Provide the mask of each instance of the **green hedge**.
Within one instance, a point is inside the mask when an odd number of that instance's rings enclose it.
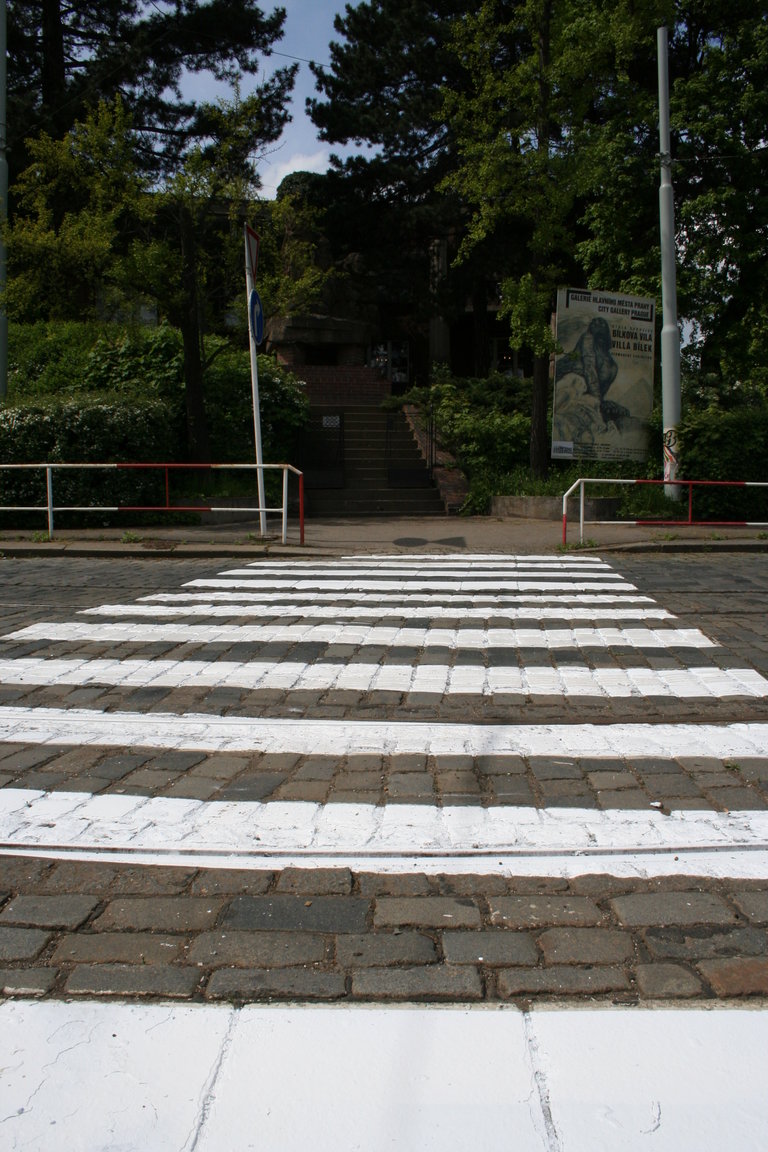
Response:
[[[218,462],[248,462],[255,459],[253,412],[250,358],[247,350],[226,348],[210,362],[205,374],[205,402],[208,421],[212,458]],[[273,357],[261,355],[258,360],[259,397],[263,454],[266,463],[293,463],[296,458],[297,438],[308,422],[309,403],[301,382],[292,374],[279,366]]]
[[[57,463],[148,461],[163,462],[173,460],[178,450],[179,432],[177,415],[161,400],[126,401],[121,398],[80,398],[70,401],[39,401],[25,405],[0,409],[0,462],[5,463]],[[83,470],[57,473],[54,479],[55,504],[79,505],[156,504],[164,502],[163,473]],[[38,505],[45,502],[45,473],[0,469],[0,505]],[[4,523],[37,523],[37,519],[4,513]],[[85,523],[93,525],[106,520],[90,517]]]
[[[180,333],[165,324],[155,328],[57,322],[9,326],[9,392],[6,404],[0,408],[0,463],[66,462],[170,462],[186,460],[183,352]],[[210,363],[203,378],[212,460],[223,463],[255,460],[249,352],[215,336],[206,342]],[[265,462],[292,462],[296,457],[296,439],[308,418],[308,403],[301,382],[278,366],[273,358],[260,356],[259,365],[262,436]],[[156,504],[164,502],[164,481],[161,473],[91,471],[58,476],[55,482],[56,504]],[[173,471],[171,500],[253,492],[255,480],[251,473]],[[0,504],[39,504],[45,501],[44,478],[27,473],[0,472]],[[3,524],[37,523],[40,518],[3,515]],[[281,484],[268,474],[271,504]],[[97,523],[93,514],[82,523]]]
[[[754,403],[725,410],[711,407],[684,413],[679,428],[681,468],[680,478],[696,480],[768,481],[768,403]],[[694,496],[694,518],[715,518],[768,521],[768,489],[734,491],[712,489],[695,491]]]

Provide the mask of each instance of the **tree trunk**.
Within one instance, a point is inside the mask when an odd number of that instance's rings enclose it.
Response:
[[[182,266],[182,301],[180,322],[183,344],[188,451],[190,462],[205,463],[210,461],[210,448],[204,402],[203,375],[197,282],[196,253],[194,223],[191,213],[186,205],[182,205],[180,223]]]
[[[547,428],[547,421],[549,398],[549,384],[550,356],[546,354],[535,358],[533,372],[530,450],[530,466],[532,479],[545,478],[548,472],[550,447],[548,443]]]

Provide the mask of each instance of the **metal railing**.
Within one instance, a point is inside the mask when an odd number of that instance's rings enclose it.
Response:
[[[673,481],[640,479],[579,478],[563,495],[562,510],[562,542],[564,547],[567,542],[567,523],[568,501],[575,491],[579,489],[580,525],[579,543],[583,543],[585,519],[585,485],[637,486],[642,485],[684,487],[688,489],[688,515],[686,519],[669,519],[661,518],[606,520],[589,520],[590,524],[609,524],[633,526],[651,525],[662,526],[699,526],[768,527],[768,521],[756,521],[725,519],[693,519],[693,490],[703,487],[736,489],[757,488],[768,488],[768,482],[677,480]]]
[[[0,471],[37,471],[45,474],[46,500],[45,504],[0,505],[0,512],[39,512],[47,514],[49,540],[53,538],[55,513],[64,512],[84,513],[99,512],[117,513],[122,512],[190,512],[253,513],[261,518],[261,514],[281,514],[281,542],[287,543],[289,478],[291,473],[298,478],[299,522],[300,543],[304,544],[304,488],[302,471],[288,464],[144,463],[50,463],[6,464],[0,463]],[[175,471],[207,471],[224,469],[236,471],[282,471],[282,503],[275,507],[214,505],[198,503],[172,504],[170,496],[170,474]],[[161,504],[124,504],[104,505],[56,504],[54,498],[53,473],[71,472],[76,470],[131,470],[162,471],[164,475],[165,502]]]

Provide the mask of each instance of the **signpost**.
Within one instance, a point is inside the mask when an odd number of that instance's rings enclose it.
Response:
[[[249,331],[249,340],[256,457],[260,514],[260,535],[266,537],[266,507],[264,477],[258,381],[258,346],[263,338],[263,312],[258,294],[255,288],[255,281],[258,264],[259,244],[258,234],[246,224],[244,228],[246,285],[248,301]]]

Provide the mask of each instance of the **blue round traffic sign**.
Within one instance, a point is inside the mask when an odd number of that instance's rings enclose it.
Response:
[[[249,301],[249,319],[250,329],[255,343],[258,345],[262,342],[264,331],[264,316],[261,301],[256,289],[253,289],[250,294]]]

